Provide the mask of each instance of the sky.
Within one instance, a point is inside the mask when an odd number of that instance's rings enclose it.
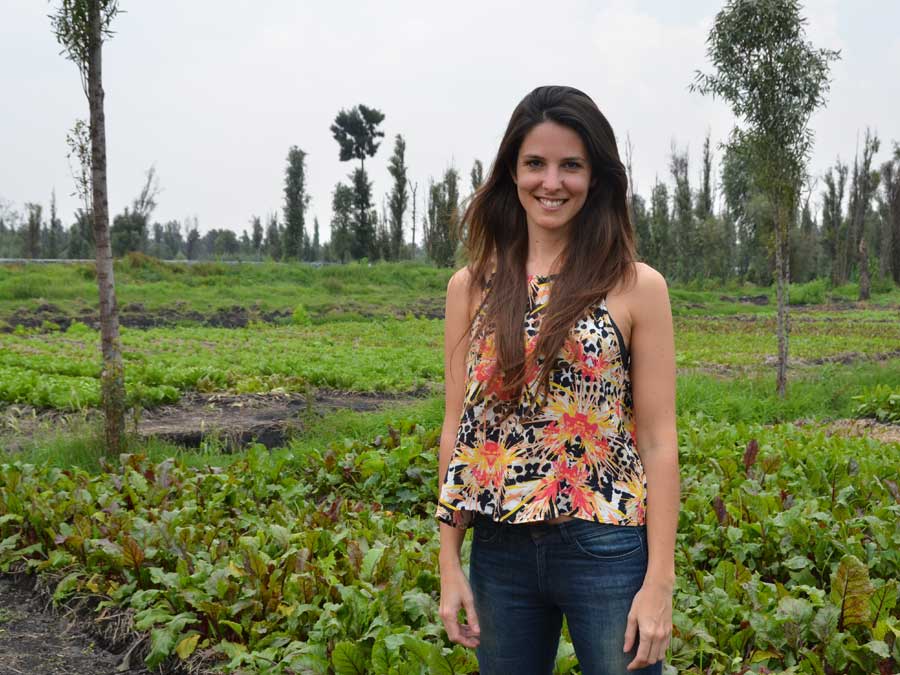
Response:
[[[328,240],[332,193],[337,182],[347,181],[355,163],[339,161],[339,148],[329,129],[338,111],[361,103],[383,111],[385,137],[376,156],[367,162],[377,208],[392,185],[387,166],[396,133],[405,136],[411,181],[418,183],[418,214],[421,218],[428,181],[455,166],[466,184],[474,159],[490,165],[512,110],[526,93],[542,84],[568,84],[589,93],[612,124],[623,156],[626,139],[631,140],[635,189],[647,197],[656,178],[668,182],[671,145],[689,151],[692,182],[698,184],[704,135],[711,133],[716,165],[722,154],[716,147],[736,123],[726,103],[688,91],[696,70],[710,72],[705,41],[721,2],[709,0],[564,0],[560,2],[460,0],[444,3],[399,0],[315,2],[288,0],[156,0],[145,2],[122,1],[103,55],[111,215],[123,211],[139,193],[149,167],[154,166],[161,186],[153,221],[197,219],[201,233],[213,228],[248,229],[251,216],[282,215],[285,160],[292,144],[306,151],[311,223],[318,216],[322,240]],[[67,156],[66,135],[76,119],[89,117],[77,67],[61,55],[48,18],[59,0],[3,0],[0,8],[0,200],[21,212],[26,202],[48,203],[54,189],[61,219],[68,227],[79,204]],[[828,104],[810,120],[816,140],[808,171],[818,177],[838,158],[850,162],[868,126],[883,140],[875,163],[886,160],[893,142],[900,142],[900,3],[893,0],[810,0],[804,3],[808,38],[815,46],[841,50],[841,60],[833,64]]]

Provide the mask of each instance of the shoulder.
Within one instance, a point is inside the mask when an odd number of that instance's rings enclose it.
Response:
[[[633,281],[634,291],[640,296],[651,296],[668,295],[668,288],[666,280],[662,274],[652,267],[642,262],[635,262],[633,267],[634,271]]]
[[[473,276],[469,267],[463,267],[455,272],[451,277],[448,283],[446,301],[446,318],[465,318],[468,324],[474,312],[473,308],[476,304],[474,289]]]
[[[631,313],[636,323],[645,323],[649,320],[654,322],[671,313],[667,282],[664,276],[654,268],[642,262],[635,262],[633,278],[629,294],[632,301],[630,305]]]
[[[471,288],[472,275],[468,265],[454,272],[449,281],[447,288],[448,294],[460,295],[464,295],[468,294]]]

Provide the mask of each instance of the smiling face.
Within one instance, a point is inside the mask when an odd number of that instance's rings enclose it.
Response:
[[[524,138],[519,150],[514,175],[519,199],[526,213],[529,231],[536,227],[554,230],[567,230],[573,219],[585,203],[590,186],[591,172],[588,155],[580,136],[573,129],[551,121],[545,121],[532,128]]]

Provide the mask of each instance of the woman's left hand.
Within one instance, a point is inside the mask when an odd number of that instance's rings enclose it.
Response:
[[[631,650],[635,642],[639,638],[638,648],[635,658],[627,665],[628,671],[654,664],[664,659],[671,638],[672,628],[672,587],[646,581],[634,597],[627,619],[624,648],[625,653]]]

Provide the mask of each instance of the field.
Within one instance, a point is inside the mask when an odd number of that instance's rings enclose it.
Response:
[[[0,267],[0,571],[29,578],[60,607],[75,607],[107,654],[130,654],[130,663],[168,672],[359,673],[477,673],[474,653],[447,642],[438,618],[437,527],[431,515],[437,484],[437,447],[443,409],[443,297],[450,272],[412,264],[315,268],[283,265],[165,265],[140,255],[116,262],[129,399],[130,449],[122,458],[102,458],[98,439],[99,359],[94,279],[87,266]],[[900,662],[900,609],[897,605],[900,541],[900,289],[882,289],[865,305],[854,302],[854,286],[832,289],[817,282],[793,289],[789,397],[774,396],[774,301],[772,288],[671,288],[676,327],[679,433],[683,497],[676,562],[675,630],[667,667],[685,673],[895,673]],[[569,641],[562,640],[556,672],[580,673]]]

